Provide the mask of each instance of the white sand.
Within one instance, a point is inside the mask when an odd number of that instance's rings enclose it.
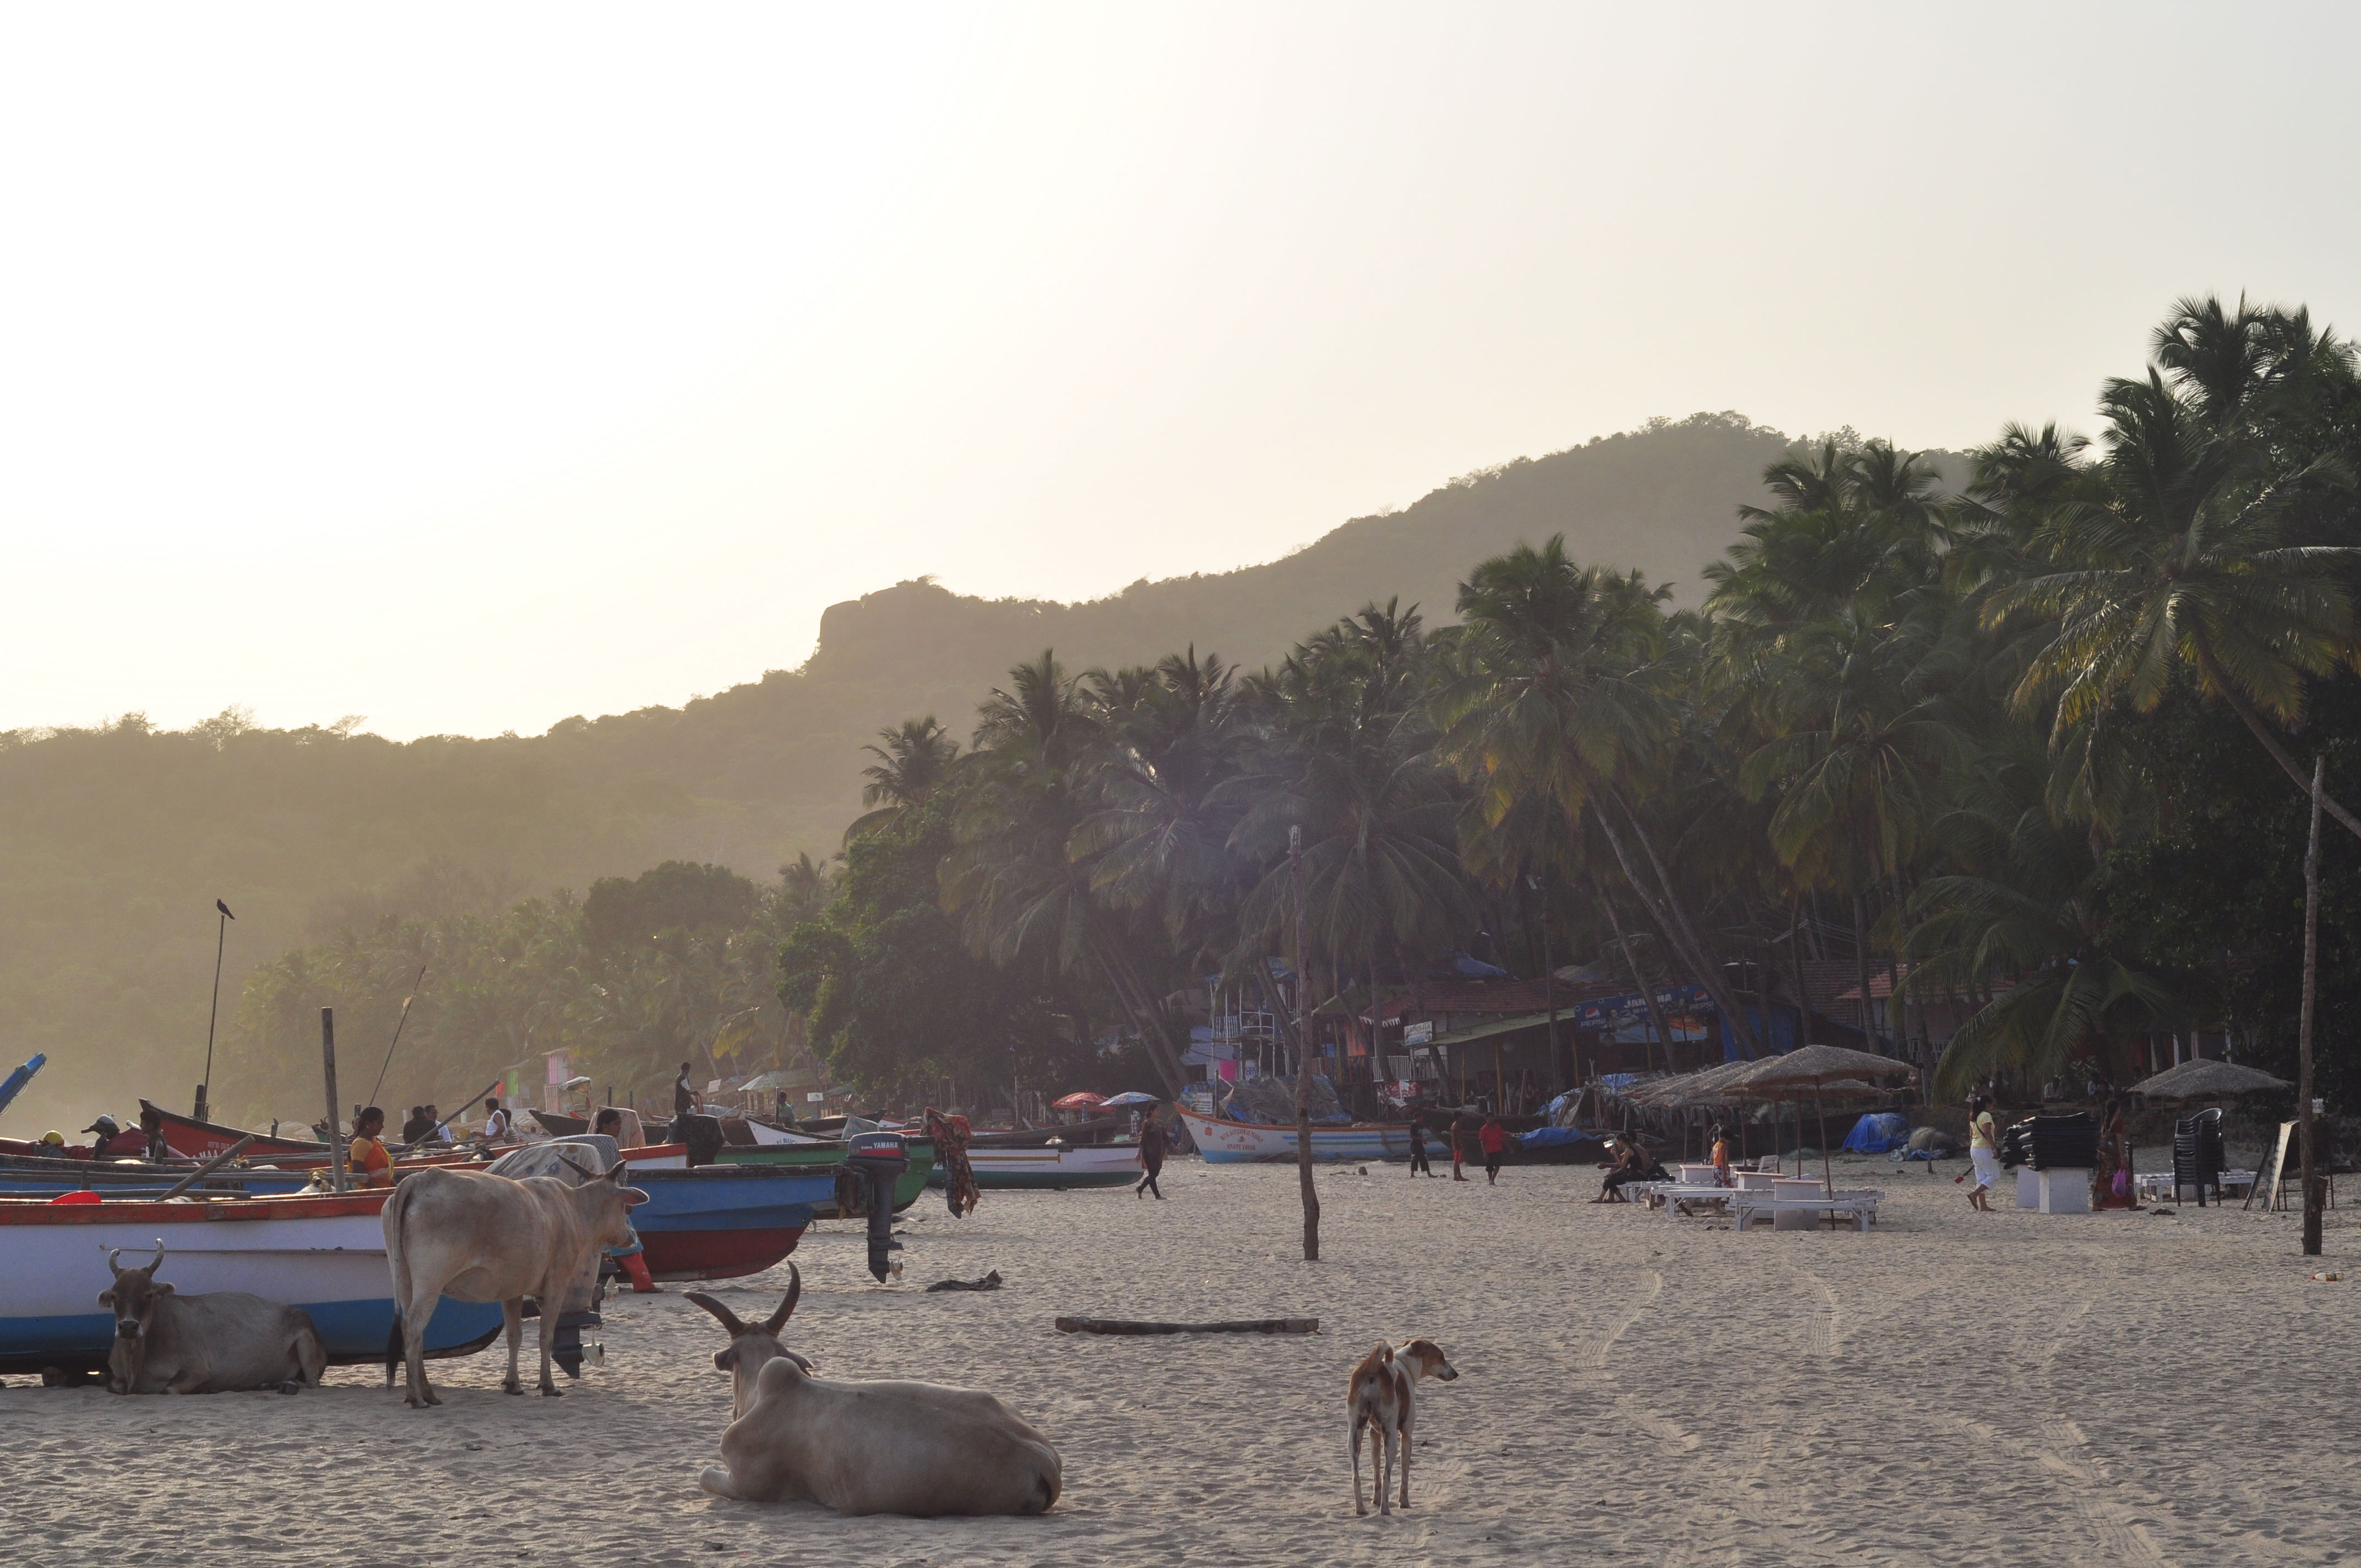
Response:
[[[998,1390],[1062,1450],[1066,1496],[1046,1519],[914,1521],[712,1501],[696,1488],[727,1418],[719,1329],[677,1294],[620,1299],[604,1333],[609,1356],[561,1401],[501,1396],[496,1354],[434,1365],[446,1406],[412,1413],[369,1368],[335,1369],[324,1391],[177,1399],[12,1386],[0,1393],[7,1555],[14,1563],[708,1563],[1181,1564],[1356,1563],[2006,1564],[2330,1563],[2361,1546],[2361,1398],[2353,1376],[2361,1285],[2309,1282],[2322,1266],[2361,1276],[2361,1210],[2332,1212],[2326,1260],[2301,1258],[2295,1218],[2183,1208],[2178,1216],[1970,1214],[1958,1185],[1873,1160],[1839,1180],[1883,1186],[1894,1199],[1874,1234],[1748,1234],[1587,1201],[1597,1178],[1586,1169],[1513,1168],[1497,1189],[1407,1178],[1401,1166],[1322,1171],[1324,1262],[1301,1264],[1292,1168],[1169,1167],[1164,1204],[1115,1193],[988,1194],[977,1216],[954,1223],[932,1195],[910,1212],[907,1286],[873,1288],[851,1226],[825,1227],[800,1249],[807,1287],[789,1340],[833,1376],[918,1376]],[[1411,1511],[1389,1520],[1352,1516],[1341,1413],[1344,1373],[1374,1340],[1415,1332],[1439,1340],[1464,1376],[1424,1394]],[[1059,1313],[1188,1319],[1316,1313],[1321,1336],[1113,1340],[1056,1334]],[[921,1294],[918,1285],[997,1267],[1009,1282],[997,1295]],[[748,1316],[774,1303],[785,1274],[719,1292]]]

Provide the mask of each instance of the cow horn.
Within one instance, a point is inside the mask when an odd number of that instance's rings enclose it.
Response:
[[[165,1255],[165,1245],[159,1236],[155,1243],[156,1251],[154,1260],[147,1266],[151,1276],[163,1261]]]
[[[764,1331],[775,1336],[791,1316],[800,1294],[800,1280],[799,1272],[794,1264],[790,1263],[791,1279],[789,1288],[780,1306],[764,1325]]]
[[[123,1271],[119,1264],[122,1248],[109,1248],[108,1255],[108,1263],[111,1272],[119,1277]]]
[[[685,1299],[706,1310],[718,1320],[733,1339],[752,1332],[727,1306],[708,1295],[699,1292],[688,1292]]]

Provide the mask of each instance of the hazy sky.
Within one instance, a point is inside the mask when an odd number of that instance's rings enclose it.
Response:
[[[1464,471],[1670,415],[1726,407],[1796,433],[1850,424],[1916,445],[1978,442],[2008,417],[2084,422],[2099,378],[2138,367],[2146,331],[2178,293],[2243,289],[2361,328],[2361,205],[2352,199],[2361,28],[2353,7],[1191,5],[687,7],[15,6],[0,13],[0,523],[9,592],[0,630],[0,726],[91,722],[134,708],[175,727],[235,702],[281,726],[363,713],[379,733],[537,731],[561,717],[679,701],[805,659],[825,605],[923,572],[980,594],[1087,598],[1137,579],[1260,561]]]

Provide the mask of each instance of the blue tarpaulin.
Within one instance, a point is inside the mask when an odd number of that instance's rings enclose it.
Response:
[[[1906,1145],[1911,1132],[1907,1117],[1898,1113],[1872,1113],[1861,1116],[1840,1147],[1855,1153],[1882,1153]]]
[[[1545,1126],[1530,1130],[1518,1135],[1519,1145],[1527,1149],[1563,1146],[1600,1140],[1603,1134],[1573,1127]]]

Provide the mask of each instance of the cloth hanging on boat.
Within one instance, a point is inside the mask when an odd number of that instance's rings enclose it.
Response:
[[[946,1202],[953,1217],[958,1218],[974,1211],[981,1195],[967,1154],[972,1129],[965,1115],[947,1115],[928,1106],[924,1114],[925,1124],[935,1146],[936,1165],[945,1173]]]

